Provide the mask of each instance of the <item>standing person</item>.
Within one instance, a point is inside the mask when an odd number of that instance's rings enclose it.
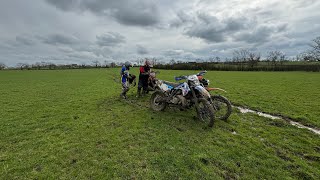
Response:
[[[131,64],[130,62],[126,62],[122,67],[120,75],[121,74],[122,91],[120,95],[120,97],[123,97],[121,98],[127,99],[126,93],[129,91],[129,80],[131,76],[130,76],[129,72]]]
[[[146,60],[143,67],[142,65],[140,68],[139,80],[138,84],[137,97],[140,97],[141,95],[141,89],[143,89],[142,95],[145,95],[147,91],[148,87],[148,82],[150,70],[151,64],[149,60]]]

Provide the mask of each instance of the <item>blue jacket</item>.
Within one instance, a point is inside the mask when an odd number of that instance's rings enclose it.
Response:
[[[129,76],[129,70],[125,67],[127,66],[123,65],[121,71],[121,81],[122,83],[126,83]]]

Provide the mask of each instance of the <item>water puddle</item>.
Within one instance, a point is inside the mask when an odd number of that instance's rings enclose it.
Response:
[[[245,108],[237,106],[234,106],[238,109],[239,109],[241,113],[253,113],[258,115],[259,116],[260,116],[272,119],[282,119],[289,122],[290,124],[299,128],[305,129],[309,129],[308,130],[320,135],[320,130],[315,129],[310,127],[305,126],[299,123],[286,118],[280,117],[282,116],[277,116],[261,112]]]

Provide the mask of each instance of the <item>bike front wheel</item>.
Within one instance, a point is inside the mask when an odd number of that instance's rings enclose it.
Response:
[[[197,109],[197,113],[199,120],[200,120],[208,124],[209,127],[213,127],[215,118],[213,107],[211,105],[206,99],[202,98],[198,99],[198,107],[195,109]]]
[[[229,100],[226,98],[222,96],[218,95],[213,95],[215,96],[211,96],[211,104],[214,110],[215,110],[215,114],[216,118],[220,119],[221,120],[227,120],[231,114],[232,112],[232,106]]]

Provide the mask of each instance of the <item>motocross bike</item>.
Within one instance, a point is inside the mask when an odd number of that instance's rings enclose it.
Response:
[[[158,86],[156,86],[157,79],[156,78],[156,74],[161,73],[157,71],[152,71],[149,73],[148,84],[148,89],[146,90],[150,91],[154,91],[156,90]]]
[[[208,124],[209,128],[213,126],[215,117],[214,114],[214,110],[210,103],[207,99],[210,99],[210,94],[200,83],[198,79],[197,75],[191,75],[187,76],[183,76],[175,77],[176,81],[184,80],[187,82],[179,83],[174,83],[166,81],[161,80],[157,80],[156,83],[157,90],[151,95],[150,104],[151,108],[156,111],[160,111],[164,110],[168,106],[173,106],[177,107],[181,110],[189,109],[195,106],[198,118],[202,121]]]
[[[215,117],[221,120],[227,120],[231,114],[232,112],[232,106],[230,101],[225,97],[221,95],[211,95],[209,99],[208,100],[213,107],[214,111],[215,109]],[[219,88],[212,88],[208,87],[210,82],[210,81],[202,77],[206,74],[207,71],[203,71],[199,73],[198,72],[197,76],[202,86],[208,91],[220,91],[227,92],[223,89]]]

